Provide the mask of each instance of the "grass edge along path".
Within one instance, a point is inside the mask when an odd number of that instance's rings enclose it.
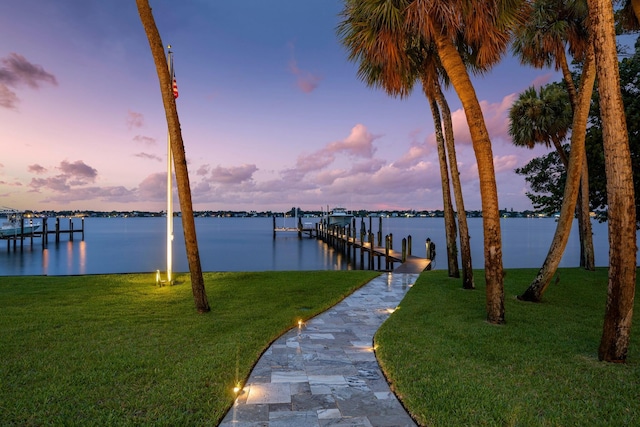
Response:
[[[2,426],[18,425],[217,425],[234,401],[233,387],[246,379],[259,357],[277,337],[297,324],[331,307],[376,276],[374,271],[318,271],[305,272],[205,273],[206,290],[212,310],[209,314],[196,314],[188,274],[176,275],[176,286],[155,287],[155,274],[126,274],[120,275],[3,277],[0,286],[0,422]]]
[[[459,279],[449,278],[443,269],[422,274],[395,312],[380,328],[375,339],[378,360],[404,405],[422,426],[512,426],[521,425],[554,426],[560,425],[605,426],[640,425],[640,343],[638,328],[633,327],[626,365],[598,362],[597,355],[606,303],[607,268],[600,268],[593,272],[577,269],[559,269],[559,280],[551,285],[540,304],[518,301],[515,296],[525,290],[537,269],[508,270],[505,281],[506,325],[498,326],[486,323],[484,281],[482,274],[476,274],[476,291],[462,290]],[[635,300],[636,325],[640,322],[639,302]]]

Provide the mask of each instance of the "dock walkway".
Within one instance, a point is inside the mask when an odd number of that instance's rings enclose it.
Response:
[[[413,256],[411,252],[412,242],[411,235],[402,240],[402,251],[393,250],[393,235],[387,235],[384,239],[379,235],[377,244],[373,233],[361,233],[359,238],[350,231],[356,227],[327,227],[323,224],[317,224],[317,237],[346,255],[350,259],[357,260],[357,251],[359,251],[360,265],[364,265],[366,260],[370,269],[374,269],[375,262],[377,258],[378,270],[383,271],[395,271],[401,273],[418,274],[431,268],[432,259]],[[400,266],[394,267],[397,262]],[[380,243],[384,241],[384,246]]]

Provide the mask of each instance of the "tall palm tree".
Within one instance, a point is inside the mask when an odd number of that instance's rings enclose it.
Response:
[[[578,96],[567,60],[566,49],[577,60],[583,60],[588,50],[588,34],[586,21],[588,13],[585,0],[569,0],[562,2],[554,0],[535,0],[526,23],[516,29],[512,47],[523,63],[539,67],[554,66],[556,70],[560,69],[569,95],[569,99],[574,115],[577,107]],[[585,161],[581,168],[582,174],[576,178],[580,187],[576,211],[578,219],[580,242],[580,265],[592,271],[595,267],[593,243],[589,213],[588,167]],[[565,246],[559,245],[560,241],[553,241],[552,246],[555,250],[549,252],[549,256],[562,257]],[[544,271],[543,280],[550,282],[556,270]],[[584,142],[571,137],[573,142],[583,144]],[[544,265],[557,265],[555,260]],[[574,212],[567,211],[566,215],[574,216]],[[570,233],[570,227],[564,231]],[[548,283],[542,288],[546,289]]]
[[[370,86],[383,88],[390,96],[405,97],[409,95],[416,81],[420,80],[431,109],[434,123],[440,167],[448,267],[449,277],[460,277],[457,257],[455,216],[452,203],[446,151],[439,108],[434,96],[434,89],[439,83],[437,56],[423,54],[429,48],[422,45],[419,38],[410,36],[401,30],[401,11],[388,1],[389,7],[376,13],[387,14],[386,21],[393,24],[386,26],[373,26],[371,15],[364,17],[355,13],[350,14],[344,13],[345,19],[338,27],[338,33],[350,53],[349,58],[359,63],[358,76]],[[369,40],[385,40],[385,43],[363,43],[362,39]],[[457,165],[452,165],[452,175],[457,173]]]
[[[457,165],[457,159],[454,140],[453,126],[451,112],[447,101],[442,92],[440,85],[436,85],[435,88],[437,101],[442,113],[445,133],[445,140],[453,185],[457,212],[460,243],[462,270],[462,282],[464,289],[475,289],[471,253],[469,232],[464,202],[462,195],[460,177]]]
[[[524,293],[517,297],[522,300],[538,302],[550,283],[551,279],[559,264],[567,242],[576,206],[580,185],[580,178],[585,160],[585,146],[584,142],[593,87],[595,80],[595,57],[591,46],[586,55],[578,95],[578,101],[573,115],[570,156],[560,214],[555,233],[546,258],[533,281]]]
[[[173,90],[165,55],[164,47],[153,16],[148,0],[136,0],[137,6],[143,27],[147,36],[156,67],[170,136],[172,154],[174,159],[175,172],[182,215],[182,221],[188,262],[190,271],[193,297],[197,311],[201,313],[210,311],[205,289],[198,248],[188,172],[185,152]]]
[[[456,241],[457,232],[452,202],[451,198],[449,174],[445,144],[440,111],[437,101],[433,95],[427,95],[434,123],[441,177],[441,185],[443,196],[443,201],[445,225],[445,232],[447,244],[448,273],[450,277],[460,277],[458,262]]]
[[[390,64],[395,64],[406,55],[406,42],[419,38],[423,46],[434,46],[441,64],[461,100],[469,127],[477,162],[483,214],[486,296],[487,320],[492,323],[504,323],[504,304],[503,271],[499,208],[491,144],[481,108],[467,70],[466,59],[480,70],[486,70],[502,56],[509,40],[511,28],[520,22],[525,2],[520,0],[488,1],[461,0],[457,2],[421,0],[346,0],[343,14],[354,28],[393,29],[369,38],[366,32],[352,42],[354,46],[363,45],[362,51],[367,51],[367,46],[381,45],[392,50],[376,49],[377,55],[372,55],[372,63],[391,58]]]
[[[603,132],[603,143],[607,186],[609,246],[609,275],[606,310],[602,335],[598,353],[600,360],[615,362],[625,362],[627,353],[633,314],[636,276],[636,222],[633,177],[625,113],[620,88],[615,36],[614,17],[612,3],[607,0],[588,0],[591,28],[595,38],[595,55],[596,59]]]
[[[573,112],[577,103],[577,93],[566,55],[567,50],[577,61],[582,61],[586,52],[588,36],[586,21],[588,10],[585,0],[571,0],[560,2],[553,0],[535,0],[532,6],[531,15],[524,25],[516,29],[513,46],[513,51],[520,57],[522,62],[539,68],[554,66],[556,70],[561,70],[568,93]],[[589,270],[593,270],[595,266],[593,243],[589,210],[588,168],[585,161],[580,179],[580,191],[578,197],[578,207],[576,211],[578,219],[580,242],[580,265]],[[555,271],[547,275],[550,281]]]
[[[476,157],[479,177],[483,217],[487,321],[494,323],[504,323],[504,301],[502,247],[498,198],[491,143],[479,102],[465,65],[464,57],[473,57],[472,63],[481,69],[486,69],[499,60],[506,48],[511,35],[511,29],[521,23],[525,2],[492,0],[486,1],[463,0],[454,2],[442,1],[415,0],[407,2],[406,21],[408,28],[419,35],[428,43],[435,45],[440,61],[463,105]]]

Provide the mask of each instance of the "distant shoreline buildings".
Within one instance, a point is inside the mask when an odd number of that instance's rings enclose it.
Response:
[[[25,217],[94,217],[98,218],[151,217],[166,217],[166,211],[99,211],[87,210],[35,211],[28,210],[24,211]],[[362,209],[349,211],[355,216],[360,218],[373,217],[398,218],[443,218],[445,213],[441,210],[383,210],[371,211]],[[260,211],[207,210],[194,212],[195,217],[237,218],[292,217],[296,216],[295,207],[286,212]],[[557,218],[558,214],[548,214],[530,210],[519,211],[500,209],[500,216],[504,218]],[[297,208],[297,217],[320,218],[327,212],[319,211],[307,211]],[[482,218],[482,211],[475,210],[466,211],[467,218]],[[596,212],[590,216],[598,218],[606,217],[606,213]],[[180,212],[174,212],[174,216],[180,217]]]

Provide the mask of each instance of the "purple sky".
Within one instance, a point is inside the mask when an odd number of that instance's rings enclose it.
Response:
[[[309,210],[338,205],[353,209],[441,209],[442,201],[439,170],[430,111],[419,86],[411,97],[402,101],[365,86],[356,76],[356,64],[347,61],[347,54],[335,34],[342,5],[339,0],[238,0],[230,2],[151,0],[154,15],[165,45],[172,44],[179,95],[177,102],[189,166],[195,210],[289,210],[293,205]],[[155,68],[134,0],[22,0],[4,3],[0,19],[0,141],[0,206],[22,209],[165,210],[166,125]],[[473,79],[492,140],[501,209],[531,210],[525,180],[512,171],[548,151],[544,147],[533,150],[513,147],[508,136],[508,109],[519,93],[531,85],[560,80],[554,70],[537,70],[521,66],[509,53],[491,73]],[[453,89],[446,93],[453,113],[458,158],[467,210],[481,209],[476,164],[463,111]]]

